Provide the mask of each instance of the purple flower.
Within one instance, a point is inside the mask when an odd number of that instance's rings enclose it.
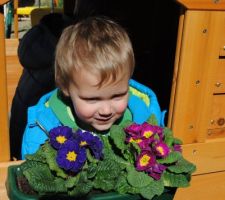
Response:
[[[134,142],[133,143],[139,144],[137,145],[143,150],[150,150],[150,145],[149,147],[150,141],[149,139],[145,139],[139,138],[130,137],[126,139],[126,142],[130,143]]]
[[[58,149],[67,141],[71,138],[72,138],[73,132],[72,134],[72,129],[70,127],[64,126],[58,126],[58,127],[51,129],[49,133],[50,143],[54,148]]]
[[[149,151],[142,151],[142,152],[138,157],[136,163],[136,169],[139,171],[144,171],[148,169],[148,168],[152,166],[156,163],[156,159],[154,155]]]
[[[173,147],[174,151],[181,152],[182,152],[182,150],[181,145],[177,144],[176,143]]]
[[[155,163],[155,164],[147,169],[147,170],[145,171],[149,173],[147,174],[156,180],[159,180],[160,179],[162,174],[164,170],[166,170],[167,167],[161,164]]]
[[[155,144],[154,149],[156,153],[156,155],[164,158],[164,157],[168,156],[170,152],[170,148],[163,142],[159,142]]]
[[[66,170],[70,170],[74,172],[78,172],[83,166],[86,160],[86,152],[85,148],[81,147],[80,147],[79,143],[74,140],[69,140],[59,149],[57,155],[56,160],[59,167],[63,168]]]
[[[83,132],[80,130],[78,130],[75,135],[75,138],[78,142],[81,147],[86,147],[90,148],[91,151],[96,159],[100,159],[103,155],[102,153],[103,149],[103,144],[99,137],[95,136],[91,133],[86,131],[84,132]]]
[[[124,129],[126,133],[127,133],[133,137],[140,137],[141,135],[142,125],[134,123]]]
[[[145,123],[142,124],[141,136],[147,139],[151,138],[154,134],[156,131],[155,130],[155,126],[149,124],[145,122]]]

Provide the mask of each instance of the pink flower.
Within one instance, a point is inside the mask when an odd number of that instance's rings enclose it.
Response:
[[[170,154],[170,148],[167,146],[168,145],[162,142],[159,142],[155,144],[154,149],[156,153],[157,156],[164,157],[168,156],[169,152]]]
[[[139,171],[144,171],[148,169],[148,168],[152,166],[156,163],[156,159],[154,155],[149,151],[142,151],[142,153],[138,156],[136,164],[136,169]]]

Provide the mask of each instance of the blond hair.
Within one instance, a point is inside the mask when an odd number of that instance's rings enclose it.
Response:
[[[132,76],[134,69],[134,54],[130,39],[124,28],[109,19],[96,17],[90,17],[74,25],[70,26],[64,30],[57,45],[56,51],[55,68],[55,77],[57,86],[63,89],[68,88],[70,82],[73,77],[72,75],[77,72],[82,68],[95,73],[99,73],[100,79],[99,86],[110,78],[111,81],[115,81],[119,73],[125,69],[126,69],[130,78]]]

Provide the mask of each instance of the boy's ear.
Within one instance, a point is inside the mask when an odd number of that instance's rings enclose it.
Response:
[[[61,90],[66,97],[67,97],[71,96],[69,94],[69,92],[67,88],[62,88]]]

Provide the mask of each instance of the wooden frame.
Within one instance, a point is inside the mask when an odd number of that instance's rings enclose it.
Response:
[[[219,110],[225,106],[223,101],[224,97],[216,98],[215,94],[219,94],[225,92],[224,82],[225,78],[222,74],[225,74],[224,67],[225,62],[218,58],[223,53],[221,49],[225,44],[225,32],[224,28],[225,16],[225,2],[206,0],[179,0],[178,2],[183,5],[180,17],[177,43],[177,47],[173,81],[171,97],[169,119],[168,124],[173,130],[175,134],[178,138],[182,139],[184,143],[183,147],[184,155],[187,159],[193,162],[197,165],[197,170],[195,174],[201,174],[225,170],[225,125],[219,127],[212,124],[216,115],[224,115],[224,111]],[[222,83],[219,89],[216,85],[219,78]],[[222,130],[219,133],[216,129]]]
[[[0,104],[1,111],[0,116],[0,161],[6,161],[10,160],[9,136],[8,123],[8,110],[7,93],[6,70],[6,66],[5,47],[5,37],[4,20],[3,5],[9,1],[0,0],[0,5],[0,53],[0,95],[1,99]]]

